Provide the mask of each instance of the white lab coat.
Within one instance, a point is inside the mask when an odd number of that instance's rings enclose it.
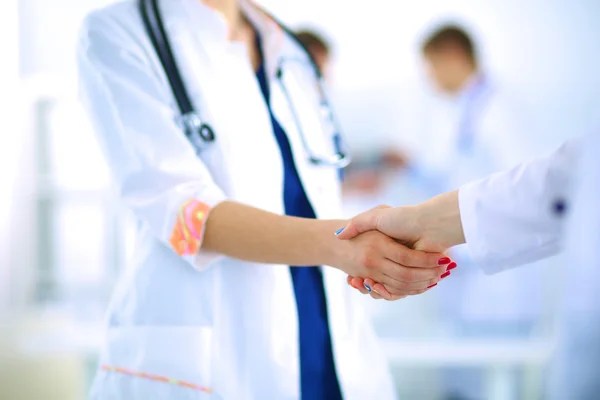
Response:
[[[121,198],[142,223],[134,269],[122,279],[109,307],[107,340],[100,362],[112,371],[98,370],[90,396],[95,399],[299,399],[299,355],[297,310],[289,268],[283,265],[263,265],[239,261],[203,251],[191,256],[178,256],[168,244],[180,205],[192,198],[213,206],[227,198],[280,214],[284,213],[282,160],[272,128],[268,111],[243,44],[227,42],[227,26],[218,14],[197,0],[171,0],[159,2],[179,66],[195,106],[214,129],[217,140],[197,156],[175,121],[178,111],[159,61],[144,30],[135,1],[121,2],[90,14],[83,25],[78,54],[82,96],[117,183]],[[345,399],[394,398],[392,384],[372,328],[358,306],[342,272],[324,266],[323,271],[335,363],[342,392]],[[289,136],[297,168],[316,213],[321,218],[338,217],[340,203],[336,169],[315,166],[308,161],[292,114],[274,74],[280,57],[307,59],[305,54],[274,23],[252,5],[243,2],[244,11],[262,35],[273,112]],[[304,130],[315,151],[333,152],[333,143],[321,128],[315,94],[305,80],[313,75],[285,77],[285,83],[301,118]],[[207,388],[209,393],[180,386],[171,379]]]
[[[471,258],[487,273],[496,273],[557,254],[561,250],[564,226],[564,216],[556,211],[557,203],[569,200],[580,149],[579,139],[573,139],[559,147],[555,152],[519,165],[508,171],[500,172],[486,178],[466,184],[459,189],[459,204],[463,228]]]
[[[426,130],[423,142],[427,144],[417,166],[417,183],[428,186],[428,196],[454,190],[469,182],[512,167],[535,156],[531,123],[510,92],[485,76],[475,74],[456,97],[439,105],[429,118],[431,126]],[[453,271],[453,276],[435,291],[440,300],[443,313],[451,324],[450,328],[462,331],[474,329],[499,330],[489,324],[500,324],[508,329],[508,323],[531,323],[539,314],[541,306],[541,295],[536,295],[527,281],[534,280],[539,267],[507,273],[493,278],[493,283],[474,266],[464,246],[460,246],[452,250],[452,257],[459,263],[459,269]],[[462,140],[466,136],[466,145]]]

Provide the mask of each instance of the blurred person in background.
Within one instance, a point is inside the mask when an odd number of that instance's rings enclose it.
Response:
[[[331,46],[327,40],[323,36],[323,35],[312,30],[303,29],[297,31],[295,34],[297,38],[300,42],[313,58],[322,75],[326,78],[329,76],[329,72],[331,57]]]
[[[109,304],[107,340],[92,389],[93,399],[179,399],[183,398],[335,400],[396,397],[387,366],[372,365],[369,360],[382,356],[374,333],[347,286],[344,273],[359,276],[378,270],[381,278],[405,294],[421,294],[438,281],[450,260],[443,255],[413,251],[377,232],[350,242],[337,241],[333,233],[341,227],[338,169],[346,157],[320,111],[326,100],[320,92],[316,73],[304,49],[284,27],[248,0],[199,1],[195,0],[129,1],[102,8],[88,16],[82,29],[78,55],[82,97],[124,203],[141,223],[134,268],[122,280]],[[182,127],[182,93],[187,86],[199,122]],[[176,70],[181,73],[179,85],[174,85]],[[326,156],[315,161],[314,154]]]

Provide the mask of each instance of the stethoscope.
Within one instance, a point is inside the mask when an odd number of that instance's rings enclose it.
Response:
[[[214,129],[207,123],[202,120],[199,114],[193,107],[175,60],[162,19],[157,0],[139,0],[139,6],[143,22],[147,32],[164,69],[180,111],[180,121],[185,135],[195,148],[199,152],[216,140]],[[343,142],[338,123],[327,98],[322,76],[314,59],[297,38],[292,31],[267,13],[267,16],[280,26],[283,31],[305,50],[314,72],[320,99],[319,103],[322,118],[334,132],[333,137],[335,153],[330,155],[319,155],[313,151],[305,135],[290,94],[283,82],[283,60],[279,61],[276,75],[288,104],[299,133],[304,148],[311,163],[316,165],[342,168],[348,165],[351,159]]]

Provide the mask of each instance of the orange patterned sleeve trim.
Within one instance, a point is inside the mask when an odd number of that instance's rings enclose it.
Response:
[[[155,375],[142,372],[130,370],[113,366],[103,365],[102,368],[105,371],[123,374],[132,376],[144,379],[166,383],[175,385],[207,393],[212,393],[212,389],[210,388],[187,382],[182,381],[175,379],[162,376]]]
[[[204,224],[211,207],[205,203],[195,199],[188,201],[180,208],[175,226],[172,232],[170,240],[170,244],[174,251],[180,256],[197,254],[200,248],[204,231]]]

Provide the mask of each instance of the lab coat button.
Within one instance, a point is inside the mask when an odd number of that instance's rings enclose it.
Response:
[[[553,204],[553,211],[556,216],[562,216],[565,214],[567,207],[565,202],[564,199],[560,198],[558,200],[557,198]]]

